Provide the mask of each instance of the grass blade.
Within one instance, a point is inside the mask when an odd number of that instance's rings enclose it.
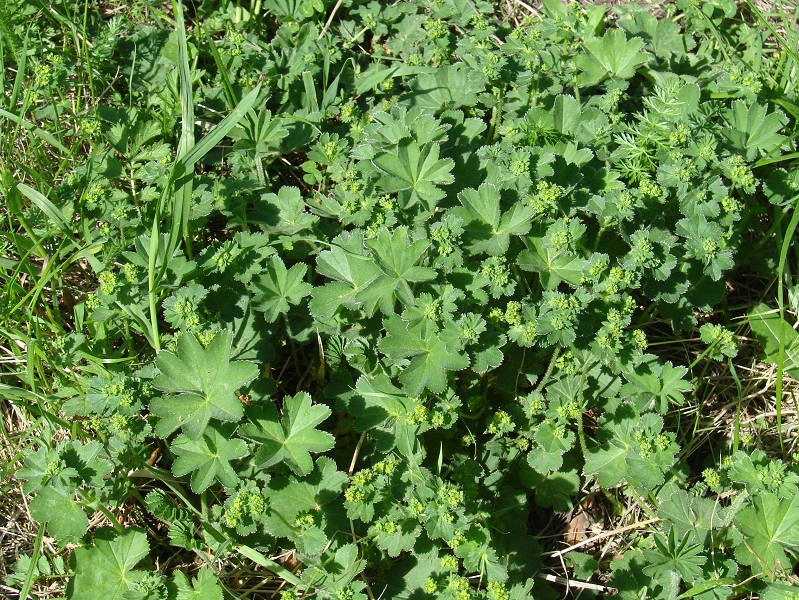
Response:
[[[180,165],[182,169],[189,170],[196,162],[200,160],[218,144],[239,122],[254,105],[260,92],[261,88],[260,83],[241,100],[231,113],[227,116],[204,136],[201,140],[194,145],[180,161]]]
[[[65,153],[69,152],[66,147],[62,144],[51,134],[32,123],[10,112],[0,108],[0,116],[7,119],[36,136],[43,141],[49,144],[60,151]]]
[[[183,9],[181,0],[173,0],[173,6],[176,22],[176,29],[178,44],[178,74],[180,86],[181,124],[181,134],[178,145],[176,158],[180,162],[195,144],[194,131],[194,114],[191,69],[189,63],[188,50]],[[170,256],[182,236],[186,245],[187,253],[191,258],[191,247],[188,226],[193,188],[193,174],[189,169],[175,182],[172,213],[172,226],[170,230],[166,256]]]

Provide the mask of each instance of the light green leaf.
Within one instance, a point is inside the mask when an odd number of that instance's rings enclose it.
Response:
[[[210,568],[204,567],[197,572],[197,574],[191,582],[184,573],[175,569],[172,580],[168,584],[168,588],[170,592],[170,598],[174,597],[175,600],[223,600],[223,593],[221,588],[218,584],[218,579]]]
[[[359,307],[362,301],[356,299],[382,272],[371,256],[367,255],[362,234],[352,234],[346,233],[336,238],[328,251],[321,252],[317,259],[317,273],[336,281],[322,286],[315,286],[311,292],[312,296],[309,306],[312,316],[323,322],[329,321],[341,306],[352,309]]]
[[[443,392],[447,384],[447,372],[464,369],[469,366],[469,359],[464,354],[449,350],[443,341],[435,334],[423,339],[414,331],[410,330],[408,324],[396,315],[384,320],[384,327],[388,335],[379,342],[379,349],[392,359],[410,358],[410,364],[404,368],[398,379],[405,385],[405,391],[411,396],[418,396],[425,388],[435,393]]]
[[[257,309],[264,312],[267,322],[273,323],[283,314],[287,313],[291,305],[296,305],[311,292],[312,286],[303,280],[307,270],[306,264],[301,263],[295,264],[288,270],[280,257],[274,255],[270,259],[264,272],[254,284],[258,292],[255,298],[255,305]]]
[[[624,376],[628,382],[621,387],[620,394],[625,397],[632,397],[636,402],[640,411],[649,410],[650,403],[659,413],[665,413],[670,402],[680,406],[684,403],[684,393],[691,391],[692,387],[691,383],[683,378],[689,373],[686,368],[681,366],[675,367],[669,362],[661,364],[659,359],[653,355],[647,355],[643,361],[637,365],[635,369],[625,372]]]
[[[496,186],[484,182],[477,190],[469,188],[462,191],[458,196],[463,208],[454,211],[467,222],[465,229],[468,241],[472,242],[470,248],[472,254],[485,253],[494,256],[500,256],[507,252],[511,235],[522,235],[529,232],[535,212],[527,203],[516,203],[502,215],[500,193]]]
[[[735,554],[740,563],[751,565],[754,572],[762,572],[771,578],[780,573],[790,573],[796,563],[797,551],[799,547],[799,496],[793,496],[789,499],[782,500],[775,494],[767,493],[754,497],[752,506],[743,509],[735,516],[734,523],[744,536],[745,543],[737,546]]]
[[[29,506],[31,517],[40,523],[47,522],[47,531],[61,544],[68,542],[76,542],[86,533],[88,526],[88,518],[81,506],[74,501],[71,493],[56,487],[47,486],[40,490],[36,497],[31,500]]]
[[[555,290],[561,282],[565,281],[574,286],[580,285],[583,275],[583,271],[588,262],[585,258],[566,250],[557,250],[546,245],[542,236],[524,238],[530,249],[522,251],[519,255],[517,261],[518,266],[525,270],[539,273],[542,285],[548,290]]]
[[[755,102],[748,106],[743,100],[736,100],[730,110],[726,111],[725,116],[729,125],[724,131],[724,135],[740,149],[746,151],[748,160],[754,160],[759,153],[768,154],[780,147],[786,139],[780,132],[787,123],[787,119],[783,113],[778,110],[768,113],[768,107]]]
[[[405,192],[400,196],[406,209],[420,202],[424,204],[428,211],[433,212],[437,201],[446,195],[439,187],[452,183],[454,179],[450,172],[454,167],[454,162],[450,158],[439,159],[440,146],[436,143],[430,143],[419,146],[414,139],[406,138],[399,142],[396,150],[381,153],[374,158],[373,164],[386,175],[381,179],[383,192]]]
[[[200,439],[192,439],[185,435],[178,436],[170,447],[177,456],[172,466],[172,473],[178,478],[191,473],[191,487],[197,493],[204,492],[215,480],[227,487],[234,487],[238,481],[238,476],[230,463],[242,458],[248,454],[247,444],[239,439],[231,439],[233,431],[232,427],[220,427],[208,426]]]
[[[640,38],[634,38],[628,41],[624,32],[618,29],[611,29],[606,31],[602,38],[592,38],[585,40],[584,44],[586,52],[575,57],[574,62],[582,72],[578,79],[578,83],[583,86],[593,86],[607,78],[629,79],[635,74],[638,67],[647,61],[646,55],[642,52],[643,42]]]
[[[558,95],[554,102],[553,112],[554,122],[556,130],[562,134],[570,136],[576,132],[580,123],[581,115],[581,110],[579,105],[572,95]]]
[[[181,335],[177,343],[177,355],[163,350],[157,357],[155,363],[161,372],[152,383],[157,389],[173,394],[169,397],[157,398],[150,402],[150,408],[161,420],[156,427],[156,433],[163,438],[181,427],[186,435],[194,439],[199,439],[211,418],[232,422],[240,420],[244,413],[242,404],[235,391],[250,382],[259,374],[256,364],[244,361],[230,361],[232,335],[228,330],[217,333],[206,349],[202,347],[194,335],[188,332]]]
[[[137,529],[128,529],[119,535],[107,527],[97,531],[94,537],[94,546],[75,548],[71,561],[74,565],[75,575],[67,589],[67,597],[76,600],[124,600],[126,593],[134,589],[134,584],[147,575],[146,571],[134,570],[135,565],[149,554],[149,546],[146,533]]]
[[[290,186],[282,186],[277,194],[268,193],[255,200],[256,217],[251,220],[267,233],[278,233],[286,235],[294,235],[308,229],[320,219],[306,210],[306,205],[298,188]]]
[[[303,391],[293,396],[285,396],[282,416],[279,420],[275,404],[269,404],[249,423],[240,428],[239,434],[243,437],[262,444],[255,456],[256,463],[265,468],[283,461],[296,475],[307,475],[313,468],[313,461],[310,453],[324,452],[333,448],[336,439],[330,434],[315,428],[330,416],[331,411],[326,405],[313,405],[311,396]]]
[[[584,471],[586,476],[595,475],[597,483],[604,488],[611,488],[622,481],[627,471],[626,456],[630,448],[625,444],[615,440],[607,445],[590,450],[586,457]]]
[[[429,244],[429,240],[423,239],[411,240],[406,227],[399,227],[391,233],[385,228],[381,228],[375,237],[366,242],[376,262],[383,274],[373,279],[358,296],[358,301],[363,302],[368,313],[372,315],[377,305],[386,315],[394,312],[395,298],[407,306],[412,305],[414,300],[411,284],[432,279],[437,275],[433,269],[417,266]]]

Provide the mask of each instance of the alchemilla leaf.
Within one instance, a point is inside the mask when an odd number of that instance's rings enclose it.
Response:
[[[773,494],[764,494],[754,498],[754,504],[739,512],[735,518],[735,524],[743,534],[746,543],[736,548],[736,556],[742,564],[750,564],[755,572],[764,572],[772,579],[777,573],[786,573],[791,571],[797,562],[797,549],[799,545],[799,497],[793,496],[786,501]]]
[[[161,418],[155,430],[157,434],[164,437],[182,427],[185,434],[192,439],[199,439],[212,418],[229,422],[238,422],[245,412],[236,391],[251,382],[258,374],[257,365],[246,361],[230,361],[232,334],[227,330],[216,334],[208,346],[204,349],[193,334],[185,333],[178,338],[176,354],[163,350],[156,358],[156,365],[160,371],[152,385],[170,395],[154,399],[150,405],[152,412]]]
[[[218,584],[218,579],[211,569],[207,567],[202,567],[192,581],[189,581],[188,577],[182,572],[176,570],[172,581],[166,585],[171,594],[174,593],[176,600],[223,600],[223,594],[222,589]]]
[[[147,576],[147,571],[133,569],[150,552],[146,534],[138,529],[128,529],[119,535],[107,527],[97,531],[94,537],[94,545],[90,547],[82,547],[75,550],[71,559],[74,565],[75,575],[67,589],[67,597],[77,600],[124,600],[127,593],[132,591],[136,583]]]
[[[457,371],[469,367],[469,359],[461,352],[452,350],[434,333],[423,338],[404,321],[396,315],[384,320],[385,329],[388,335],[379,342],[379,349],[393,360],[407,358],[411,361],[402,371],[399,377],[409,395],[418,396],[426,388],[433,392],[442,392],[446,388],[448,371]]]
[[[254,303],[257,309],[263,311],[268,322],[275,322],[283,314],[287,313],[291,305],[296,305],[306,296],[310,293],[312,286],[303,280],[308,269],[303,263],[297,263],[288,270],[280,257],[274,255],[268,262],[264,273],[256,280],[255,287],[258,291]]]
[[[283,414],[279,419],[275,404],[269,404],[254,416],[251,423],[242,426],[239,432],[241,436],[261,444],[255,456],[255,460],[263,469],[284,461],[293,472],[299,475],[307,475],[313,468],[313,462],[310,453],[326,452],[334,446],[335,440],[331,434],[315,428],[331,415],[331,410],[326,406],[312,403],[311,396],[304,391],[293,396],[285,396],[283,403]]]
[[[241,439],[231,439],[233,430],[232,426],[208,426],[199,439],[193,439],[185,435],[178,435],[172,444],[171,449],[177,456],[172,467],[173,473],[177,478],[191,473],[191,488],[200,494],[216,481],[228,488],[235,486],[239,478],[230,462],[243,458],[248,454],[247,444]]]
[[[618,29],[613,29],[605,32],[602,38],[591,38],[585,41],[586,54],[582,54],[575,57],[574,62],[582,72],[578,79],[580,85],[590,86],[598,83],[604,79],[610,77],[622,79],[629,79],[634,75],[638,67],[647,61],[647,56],[642,52],[643,42],[640,38],[627,39],[623,31]]]

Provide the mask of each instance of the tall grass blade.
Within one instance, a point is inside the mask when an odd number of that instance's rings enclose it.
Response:
[[[0,117],[7,119],[23,129],[31,133],[40,139],[46,142],[63,153],[68,154],[69,150],[51,134],[32,123],[4,109],[0,109]]]
[[[183,9],[181,0],[173,0],[173,6],[176,22],[176,29],[178,45],[178,73],[180,88],[181,122],[181,134],[178,144],[176,157],[178,161],[182,160],[195,144],[194,131],[194,114],[191,69],[189,64],[188,49]],[[190,235],[188,233],[188,226],[193,189],[193,173],[187,169],[175,182],[172,212],[172,226],[169,233],[168,249],[167,256],[172,254],[181,236],[186,244],[187,254],[191,255]]]

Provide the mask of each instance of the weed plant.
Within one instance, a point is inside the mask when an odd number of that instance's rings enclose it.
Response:
[[[0,7],[0,187],[1,379],[3,406],[2,595],[103,600],[262,598],[516,600],[527,598],[795,598],[799,555],[799,469],[795,457],[799,352],[797,275],[799,206],[797,6],[719,0],[662,4],[656,16],[642,7],[508,2],[501,8],[483,0],[280,0],[116,3],[2,0]]]

